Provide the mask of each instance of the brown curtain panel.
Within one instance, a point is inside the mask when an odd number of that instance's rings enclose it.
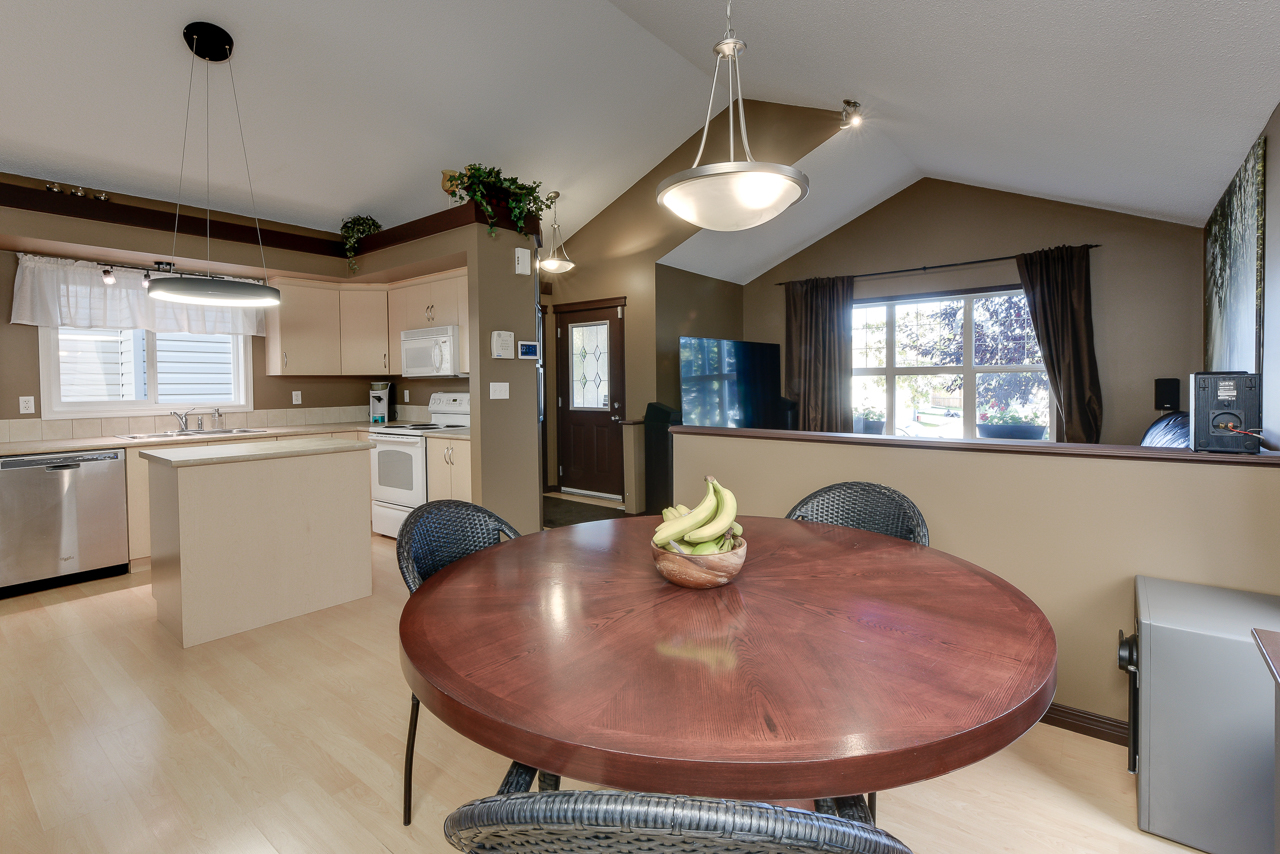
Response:
[[[852,324],[853,276],[804,280],[786,284],[786,395],[798,402],[798,430],[847,433],[853,430],[851,390],[852,364]]]
[[[1050,385],[1059,409],[1062,438],[1071,443],[1098,443],[1100,439],[1103,409],[1092,322],[1089,246],[1061,246],[1016,256],[1019,273],[1029,306],[1034,329],[1042,351]]]

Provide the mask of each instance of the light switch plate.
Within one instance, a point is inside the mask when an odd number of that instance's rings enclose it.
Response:
[[[19,396],[19,414],[34,414],[35,412],[34,396]]]
[[[531,253],[529,249],[523,248],[518,248],[514,250],[515,252],[515,272],[519,275],[531,275]]]
[[[498,383],[494,382],[489,384],[490,390],[490,400],[509,399],[509,383]]]
[[[292,403],[295,405],[300,405],[302,402],[302,394],[300,390],[292,392]]]
[[[410,402],[410,393],[408,389],[403,389],[403,402],[407,404]]]

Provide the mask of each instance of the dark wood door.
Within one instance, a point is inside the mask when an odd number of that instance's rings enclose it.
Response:
[[[561,489],[621,497],[624,489],[621,421],[625,413],[623,299],[557,305],[553,307],[556,315],[558,480]]]

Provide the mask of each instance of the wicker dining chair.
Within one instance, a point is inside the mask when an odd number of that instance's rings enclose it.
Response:
[[[468,854],[584,854],[614,852],[621,854],[784,854],[911,854],[910,849],[893,836],[869,824],[824,814],[751,802],[616,791],[555,791],[551,792],[502,794],[471,802],[450,814],[444,823],[445,836],[454,847]]]
[[[845,482],[831,485],[818,490],[805,497],[788,512],[786,518],[825,523],[880,533],[923,545],[929,545],[929,536],[925,519],[916,505],[906,496],[893,488],[869,482]]]
[[[520,534],[508,523],[487,509],[467,502],[455,500],[438,500],[421,505],[409,513],[399,529],[396,548],[399,568],[410,593],[415,592],[422,583],[448,564],[489,546],[499,544],[502,535],[513,539]],[[416,695],[412,693],[404,772],[404,826],[411,824],[411,801],[413,761],[420,702]]]

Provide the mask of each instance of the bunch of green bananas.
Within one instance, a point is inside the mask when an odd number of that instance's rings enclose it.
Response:
[[[735,520],[738,505],[735,496],[712,476],[706,476],[707,488],[703,501],[691,510],[682,504],[663,510],[663,522],[656,530],[652,543],[671,552],[698,555],[706,555],[724,553],[733,550],[736,537],[741,535],[743,529]]]

